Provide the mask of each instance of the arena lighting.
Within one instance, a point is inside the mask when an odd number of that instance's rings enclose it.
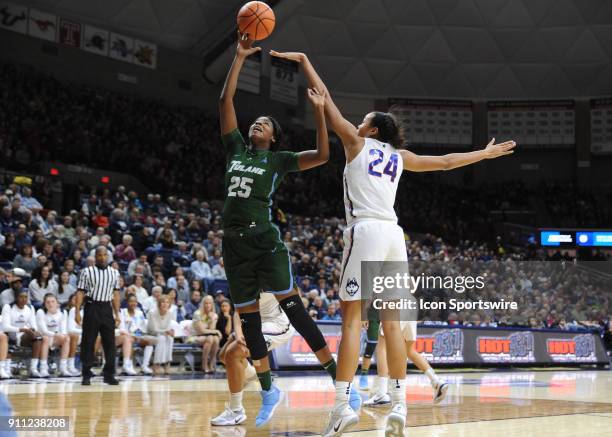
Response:
[[[53,176],[59,176],[59,170],[56,168],[52,167],[50,170],[50,175]]]
[[[110,182],[110,178],[107,176],[102,176],[101,178],[101,182],[105,184],[108,184]]]

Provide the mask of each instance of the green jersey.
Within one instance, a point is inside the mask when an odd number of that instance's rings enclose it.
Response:
[[[260,229],[272,224],[271,210],[273,193],[287,173],[298,171],[298,157],[297,153],[286,151],[274,152],[249,150],[245,141],[238,128],[222,136],[222,142],[226,150],[225,200],[223,212],[223,221],[225,230],[247,231],[256,227]]]

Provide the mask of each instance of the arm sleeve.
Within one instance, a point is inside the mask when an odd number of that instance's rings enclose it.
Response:
[[[10,312],[10,305],[6,304],[8,305],[4,305],[2,312],[2,330],[7,333],[12,332],[19,332],[19,328],[12,325],[12,322]]]
[[[285,173],[295,172],[299,171],[298,158],[298,154],[294,152],[288,151],[277,152],[277,163],[279,171],[284,174]]]
[[[246,144],[244,139],[238,129],[234,129],[221,137],[222,144],[224,145],[226,152],[226,157],[228,158],[233,155],[242,152],[246,148]]]

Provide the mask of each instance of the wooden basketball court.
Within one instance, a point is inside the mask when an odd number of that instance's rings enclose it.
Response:
[[[243,397],[248,417],[247,426],[227,427],[210,427],[210,418],[222,411],[228,398],[226,380],[186,375],[174,375],[170,378],[153,378],[145,377],[123,378],[120,387],[110,387],[95,379],[91,387],[81,387],[79,378],[4,382],[0,387],[12,404],[16,415],[69,416],[71,432],[23,432],[23,436],[199,436],[296,436],[319,435],[325,425],[334,397],[333,387],[329,378],[321,373],[307,374],[295,373],[280,373],[276,381],[285,392],[285,396],[271,423],[262,429],[254,428],[254,419],[259,404],[258,385],[252,382]],[[441,377],[453,384],[446,399],[440,406],[432,406],[430,389],[427,378],[412,372],[407,380],[408,414],[407,436],[537,436],[552,434],[556,436],[612,436],[612,373],[608,371],[526,371],[441,373]],[[360,414],[360,423],[348,436],[383,436],[386,409],[363,409]]]

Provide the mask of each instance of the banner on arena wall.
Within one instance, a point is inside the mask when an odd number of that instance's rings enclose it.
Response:
[[[134,39],[118,33],[111,32],[110,37],[109,56],[114,59],[120,60],[126,62],[133,62],[134,48]]]
[[[296,106],[298,105],[298,64],[295,62],[274,57],[271,57],[270,88],[270,98],[280,102]]]
[[[612,154],[612,98],[606,98],[604,99],[595,99],[591,100],[591,152],[594,154]]]
[[[243,66],[241,73],[238,79],[237,88],[246,91],[256,94],[260,94],[261,64],[261,52],[257,52],[246,59]]]
[[[6,29],[23,34],[27,33],[28,21],[28,12],[27,7],[7,2],[0,2],[0,27]]]
[[[133,46],[133,62],[138,65],[149,68],[155,69],[157,64],[157,46],[152,43],[135,39]]]
[[[430,99],[409,99],[393,98],[388,100],[389,111],[393,113],[401,124],[411,145],[436,145],[460,147],[471,147],[473,132],[473,105],[471,101]]]
[[[465,365],[552,365],[561,363],[565,365],[596,364],[606,364],[608,359],[600,337],[594,333],[545,330],[535,330],[504,328],[479,328],[419,326],[417,340],[415,344],[417,350],[432,364]],[[291,341],[273,351],[275,365],[279,367],[306,367],[319,365],[318,361],[302,337],[296,333]],[[340,325],[318,324],[330,347],[332,354],[336,355],[341,335]]]
[[[109,31],[85,24],[84,31],[82,49],[89,52],[104,56],[107,56],[109,52]]]
[[[59,40],[60,44],[71,47],[79,48],[81,45],[82,27],[80,23],[62,18],[60,18],[59,33]]]
[[[57,37],[57,15],[35,9],[29,9],[28,32],[29,35],[46,40],[55,42]]]
[[[492,101],[487,103],[487,116],[488,138],[495,138],[499,141],[513,140],[524,146],[547,147],[572,147],[575,143],[575,103],[571,100],[552,100],[548,101]]]

